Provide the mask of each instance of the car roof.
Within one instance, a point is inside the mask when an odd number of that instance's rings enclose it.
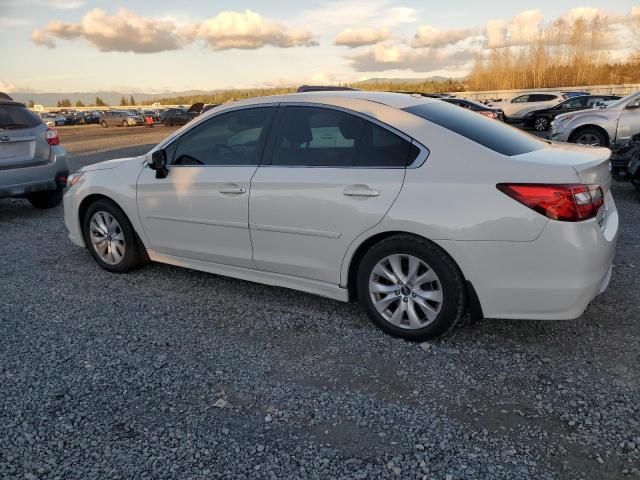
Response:
[[[417,95],[412,95],[401,93],[366,91],[323,91],[319,92],[309,92],[260,97],[235,102],[231,102],[224,105],[246,105],[270,103],[322,103],[337,106],[343,105],[345,101],[354,100],[358,100],[376,103],[399,109],[407,108],[415,105],[433,102],[439,102],[439,99],[428,98]]]
[[[21,107],[25,107],[26,108],[25,104],[11,100],[4,100],[1,96],[0,98],[0,105],[9,105]]]

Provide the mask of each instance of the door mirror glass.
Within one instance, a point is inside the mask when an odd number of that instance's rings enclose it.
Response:
[[[156,178],[164,178],[168,175],[167,162],[167,158],[166,153],[164,149],[160,149],[153,152],[151,156],[151,161],[148,163],[150,168],[156,172]]]

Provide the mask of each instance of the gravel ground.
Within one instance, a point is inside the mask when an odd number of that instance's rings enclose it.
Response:
[[[389,338],[373,327],[357,305],[348,305],[300,293],[157,264],[127,275],[112,275],[100,269],[85,250],[72,246],[66,237],[61,208],[38,212],[19,200],[0,200],[0,478],[117,479],[367,478],[482,479],[603,479],[640,478],[640,326],[637,319],[640,308],[640,194],[626,183],[613,185],[623,223],[612,283],[579,320],[563,322],[486,321],[459,329],[448,339],[420,345]]]

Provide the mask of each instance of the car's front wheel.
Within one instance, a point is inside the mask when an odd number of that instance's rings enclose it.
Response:
[[[606,146],[606,139],[602,132],[594,128],[583,128],[573,135],[572,136],[570,141],[577,144],[593,146],[601,147]]]
[[[90,205],[85,212],[83,220],[83,232],[85,241],[93,257],[102,268],[115,273],[124,273],[140,267],[144,263],[145,257],[144,248],[140,245],[133,228],[123,211],[113,203],[107,200],[98,200]]]
[[[106,121],[102,121],[101,124],[101,125],[103,128],[107,128],[108,126],[107,122]]]
[[[56,190],[44,191],[34,193],[30,194],[27,198],[33,207],[39,209],[48,209],[56,207],[61,203],[63,196],[63,191],[59,186]]]
[[[407,235],[399,235],[385,239],[371,248],[364,256],[359,267],[357,279],[358,296],[373,323],[389,334],[412,341],[419,341],[436,337],[447,333],[462,319],[465,309],[465,286],[464,279],[459,269],[448,255],[433,243],[418,237]]]

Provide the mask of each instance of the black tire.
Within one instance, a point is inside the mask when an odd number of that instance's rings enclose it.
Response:
[[[55,190],[47,191],[43,191],[30,194],[27,198],[33,207],[39,209],[48,209],[57,207],[61,203],[63,196],[63,191],[60,187]]]
[[[587,128],[582,128],[573,133],[570,138],[570,143],[578,143],[580,139],[590,135],[594,137],[598,140],[599,146],[603,147],[607,146],[607,141],[605,135],[601,131],[596,128],[586,127]]]
[[[535,130],[540,132],[549,130],[550,124],[550,119],[547,117],[541,116],[543,117],[539,117],[534,120],[534,128]]]
[[[435,338],[448,333],[461,321],[465,313],[466,299],[466,291],[464,277],[455,263],[441,248],[429,241],[420,237],[409,235],[396,235],[383,240],[374,246],[364,255],[358,269],[357,278],[357,290],[359,299],[373,323],[389,335],[411,341],[422,341]],[[442,293],[443,299],[440,310],[434,320],[423,328],[409,329],[394,325],[385,319],[376,309],[369,293],[369,280],[374,267],[384,258],[395,254],[402,254],[414,256],[428,265],[438,277]]]
[[[101,124],[101,125],[103,128],[107,128],[108,126],[107,122],[106,121],[102,121]]]
[[[133,228],[125,213],[112,201],[104,199],[100,199],[89,205],[84,214],[84,218],[82,219],[83,235],[87,247],[95,260],[103,269],[115,273],[125,273],[141,267],[145,262],[147,258],[146,253]],[[107,212],[116,219],[124,236],[125,252],[120,262],[114,265],[107,263],[101,259],[91,241],[89,231],[91,219],[95,213],[100,211]]]

